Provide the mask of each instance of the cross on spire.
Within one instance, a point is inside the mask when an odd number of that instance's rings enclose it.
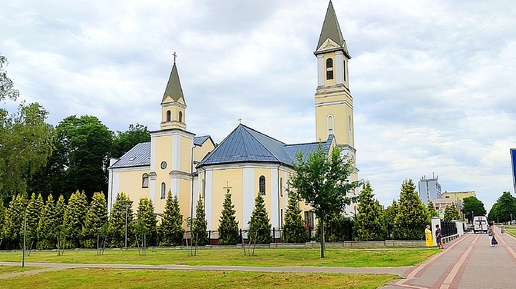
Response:
[[[177,56],[176,52],[173,52],[174,62],[175,65],[176,61]]]
[[[229,182],[227,180],[227,184],[224,188],[223,186],[223,189],[226,189],[228,193],[231,191],[229,190],[233,188],[229,186]]]
[[[239,124],[243,123],[242,122],[242,118],[240,116],[238,119]]]

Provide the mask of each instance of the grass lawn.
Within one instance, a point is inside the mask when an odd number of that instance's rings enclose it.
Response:
[[[0,275],[3,274],[13,273],[37,269],[40,267],[23,267],[23,268],[20,266],[0,266]]]
[[[64,270],[46,272],[31,275],[29,279],[25,276],[3,279],[0,283],[0,288],[178,288],[277,288],[376,288],[400,277],[392,275],[339,274],[289,273],[230,272],[186,271],[156,271],[101,269],[68,269]]]
[[[505,227],[506,231],[514,236],[516,236],[516,226],[512,225],[506,225]]]
[[[320,258],[320,252],[318,248],[260,248],[255,250],[255,256],[244,256],[242,249],[229,248],[219,249],[204,249],[197,250],[197,256],[189,256],[189,251],[185,249],[155,249],[147,250],[145,256],[139,256],[137,249],[122,250],[118,249],[106,250],[104,255],[96,255],[96,250],[66,250],[63,256],[58,256],[56,251],[33,251],[30,256],[26,256],[26,262],[51,262],[72,263],[129,264],[164,265],[168,264],[181,265],[195,265],[199,266],[206,265],[233,266],[261,266],[265,267],[276,266],[304,266],[349,267],[388,267],[409,266],[422,262],[440,251],[436,249],[418,248],[389,248],[367,249],[352,249],[339,247],[341,248],[327,248],[324,260]],[[21,261],[21,251],[10,251],[8,252],[0,252],[0,261]]]

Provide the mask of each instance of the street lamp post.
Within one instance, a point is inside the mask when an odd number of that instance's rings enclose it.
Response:
[[[23,245],[22,262],[22,266],[20,267],[24,267],[25,263],[25,259],[26,245],[26,224],[27,210],[25,210],[24,219],[23,236]]]
[[[126,211],[125,218],[125,250],[127,250],[127,249],[128,244],[127,246],[128,235],[127,237],[128,233],[128,210],[129,206],[127,203],[125,206]]]
[[[473,225],[473,220],[474,216],[473,215],[473,211],[471,211],[471,222]]]

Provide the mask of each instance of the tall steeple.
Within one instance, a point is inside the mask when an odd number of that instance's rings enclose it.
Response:
[[[185,111],[187,106],[184,97],[178,73],[176,65],[176,59],[177,55],[174,51],[174,62],[165,91],[163,96],[161,104],[162,108],[162,113],[161,130],[174,129],[179,129],[186,130]]]
[[[334,135],[337,144],[344,152],[350,154],[353,158],[355,153],[354,144],[353,107],[353,99],[349,89],[348,62],[351,58],[345,41],[331,0],[329,2],[316,50],[314,53],[317,58],[317,66],[318,84],[315,95],[316,137],[318,141],[323,141],[327,139],[330,134]]]

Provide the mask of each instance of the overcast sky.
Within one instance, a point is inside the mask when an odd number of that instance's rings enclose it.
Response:
[[[328,0],[199,1],[195,0],[154,1],[69,1],[3,0],[0,11],[0,54],[8,58],[7,72],[25,101],[39,103],[49,111],[49,122],[55,125],[69,115],[94,115],[113,131],[125,131],[130,124],[140,123],[152,130],[159,129],[161,101],[173,62],[172,52],[178,52],[177,65],[187,105],[187,130],[200,135],[210,135],[218,143],[237,126],[240,116],[246,125],[287,143],[315,142],[314,95],[317,84],[315,50],[327,7]],[[354,98],[355,132],[359,178],[370,180],[378,199],[386,206],[398,198],[402,181],[411,177],[416,184],[422,176],[438,176],[443,191],[475,191],[488,210],[504,190],[514,192],[509,149],[516,146],[516,36],[516,1],[395,1],[383,0],[345,1],[335,0],[333,4],[352,59],[349,64],[350,89]],[[17,103],[6,101],[0,105],[13,109]]]

